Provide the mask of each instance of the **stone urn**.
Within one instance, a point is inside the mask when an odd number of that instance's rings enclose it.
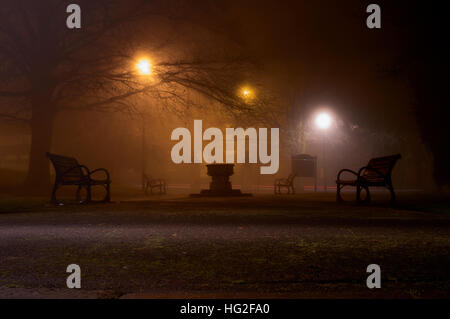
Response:
[[[208,164],[207,167],[207,174],[212,177],[212,181],[210,183],[210,188],[208,189],[201,190],[200,194],[191,194],[190,197],[197,197],[236,196],[251,196],[251,194],[243,193],[238,189],[232,189],[231,183],[229,179],[234,173],[234,164]]]
[[[210,183],[210,190],[214,192],[231,192],[232,190],[231,182],[229,181],[229,177],[233,175],[234,171],[234,164],[211,164],[207,166],[207,174],[212,177],[212,181]]]

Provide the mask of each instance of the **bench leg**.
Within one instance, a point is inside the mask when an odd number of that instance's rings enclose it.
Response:
[[[361,201],[360,196],[361,198],[361,187],[362,186],[358,185],[355,187],[357,188],[356,193],[356,201],[359,202]]]
[[[81,197],[81,191],[82,187],[83,186],[79,185],[76,192],[76,200],[79,204],[80,203],[82,202]]]
[[[391,204],[395,204],[396,200],[396,198],[394,190],[391,184],[389,187],[388,185],[388,188],[391,194]]]
[[[145,193],[146,191],[146,190],[148,186],[147,187],[148,182],[146,177],[144,176],[146,175],[143,175],[142,180],[142,189]]]
[[[86,188],[87,193],[87,197],[86,202],[89,203],[92,201],[91,190],[91,185],[87,185]]]
[[[110,190],[110,183],[107,183],[106,185],[106,189],[107,193],[105,198],[105,202],[109,202],[111,201]]]
[[[56,193],[58,186],[55,182],[52,192],[51,199],[51,203],[56,204]]]
[[[368,202],[372,201],[371,200],[370,191],[369,192],[369,187],[364,185],[357,185],[357,193],[356,198],[357,196],[357,202],[362,202],[361,197],[361,191],[364,189],[366,192],[366,199],[363,201]]]
[[[337,189],[336,198],[337,202],[342,202],[341,193],[341,185],[339,184],[337,184]]]
[[[370,194],[369,187],[367,186],[363,188],[366,190],[366,195],[367,193],[366,198],[366,202],[370,202],[371,200],[371,196]]]

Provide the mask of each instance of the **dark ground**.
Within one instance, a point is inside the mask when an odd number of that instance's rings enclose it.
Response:
[[[249,198],[221,199],[194,199],[183,196],[154,197],[145,201],[119,201],[121,197],[115,197],[116,202],[111,204],[50,206],[44,198],[0,197],[0,297],[85,297],[89,298],[142,297],[276,297],[299,298],[448,298],[450,293],[450,202],[416,194],[399,192],[399,206],[391,209],[383,197],[368,206],[351,203],[337,204],[334,200],[334,193],[304,194],[289,196],[260,195]],[[366,267],[371,263],[380,264],[382,272],[382,288],[371,290],[366,287]],[[73,263],[80,265],[82,273],[82,289],[66,289],[66,266]]]

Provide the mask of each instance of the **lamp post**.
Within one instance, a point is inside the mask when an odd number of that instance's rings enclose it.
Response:
[[[142,125],[142,142],[141,140],[142,146],[142,186],[144,189],[145,185],[146,165],[147,160],[146,151],[146,125],[145,114],[141,113]],[[136,68],[138,72],[141,76],[147,76],[151,75],[152,71],[152,65],[149,59],[145,58],[143,58],[138,60],[136,64]]]
[[[323,131],[322,138],[322,163],[323,175],[324,187],[324,191],[327,192],[327,186],[325,162],[325,135],[328,128],[330,127],[332,120],[331,116],[327,113],[319,113],[315,119],[315,123],[318,128]]]
[[[143,114],[141,114],[142,122],[142,142],[141,140],[142,146],[142,160],[141,158],[142,166],[142,184],[143,190],[145,190],[146,176],[146,158],[147,160],[146,151],[146,126],[145,115]]]

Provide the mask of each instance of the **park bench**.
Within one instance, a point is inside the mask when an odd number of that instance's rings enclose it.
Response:
[[[155,188],[159,190],[159,194],[166,194],[166,182],[162,179],[154,179],[145,174],[143,174],[143,186],[145,194],[148,195],[148,190],[150,190],[150,194],[154,195],[153,194],[153,189]]]
[[[56,176],[51,198],[52,203],[56,203],[56,192],[59,187],[65,185],[78,186],[76,194],[76,198],[78,202],[82,202],[80,197],[80,193],[83,188],[85,188],[87,193],[85,202],[92,202],[91,189],[92,186],[99,185],[105,187],[106,193],[105,197],[101,202],[110,202],[110,184],[111,182],[109,173],[105,168],[100,168],[90,171],[85,165],[80,165],[75,158],[53,154],[47,152],[46,154],[54,166]],[[92,177],[92,175],[99,172],[103,172],[105,175],[104,179],[96,179]]]
[[[359,203],[361,200],[361,190],[364,189],[367,195],[365,200],[370,201],[370,197],[369,186],[385,187],[391,192],[391,202],[395,203],[395,194],[392,182],[391,173],[397,161],[402,157],[399,153],[395,155],[380,157],[371,159],[367,165],[361,168],[356,172],[349,169],[343,169],[338,173],[336,182],[337,184],[337,200],[342,202],[341,193],[341,189],[346,186],[352,186],[356,187],[356,199]],[[348,172],[355,175],[355,179],[346,180],[341,178],[341,173]]]
[[[287,188],[288,192],[288,194],[290,194],[292,189],[292,194],[295,194],[295,189],[293,183],[294,179],[296,176],[296,174],[292,173],[286,178],[276,179],[274,183],[274,193],[277,194],[281,194],[281,188],[283,187]]]

